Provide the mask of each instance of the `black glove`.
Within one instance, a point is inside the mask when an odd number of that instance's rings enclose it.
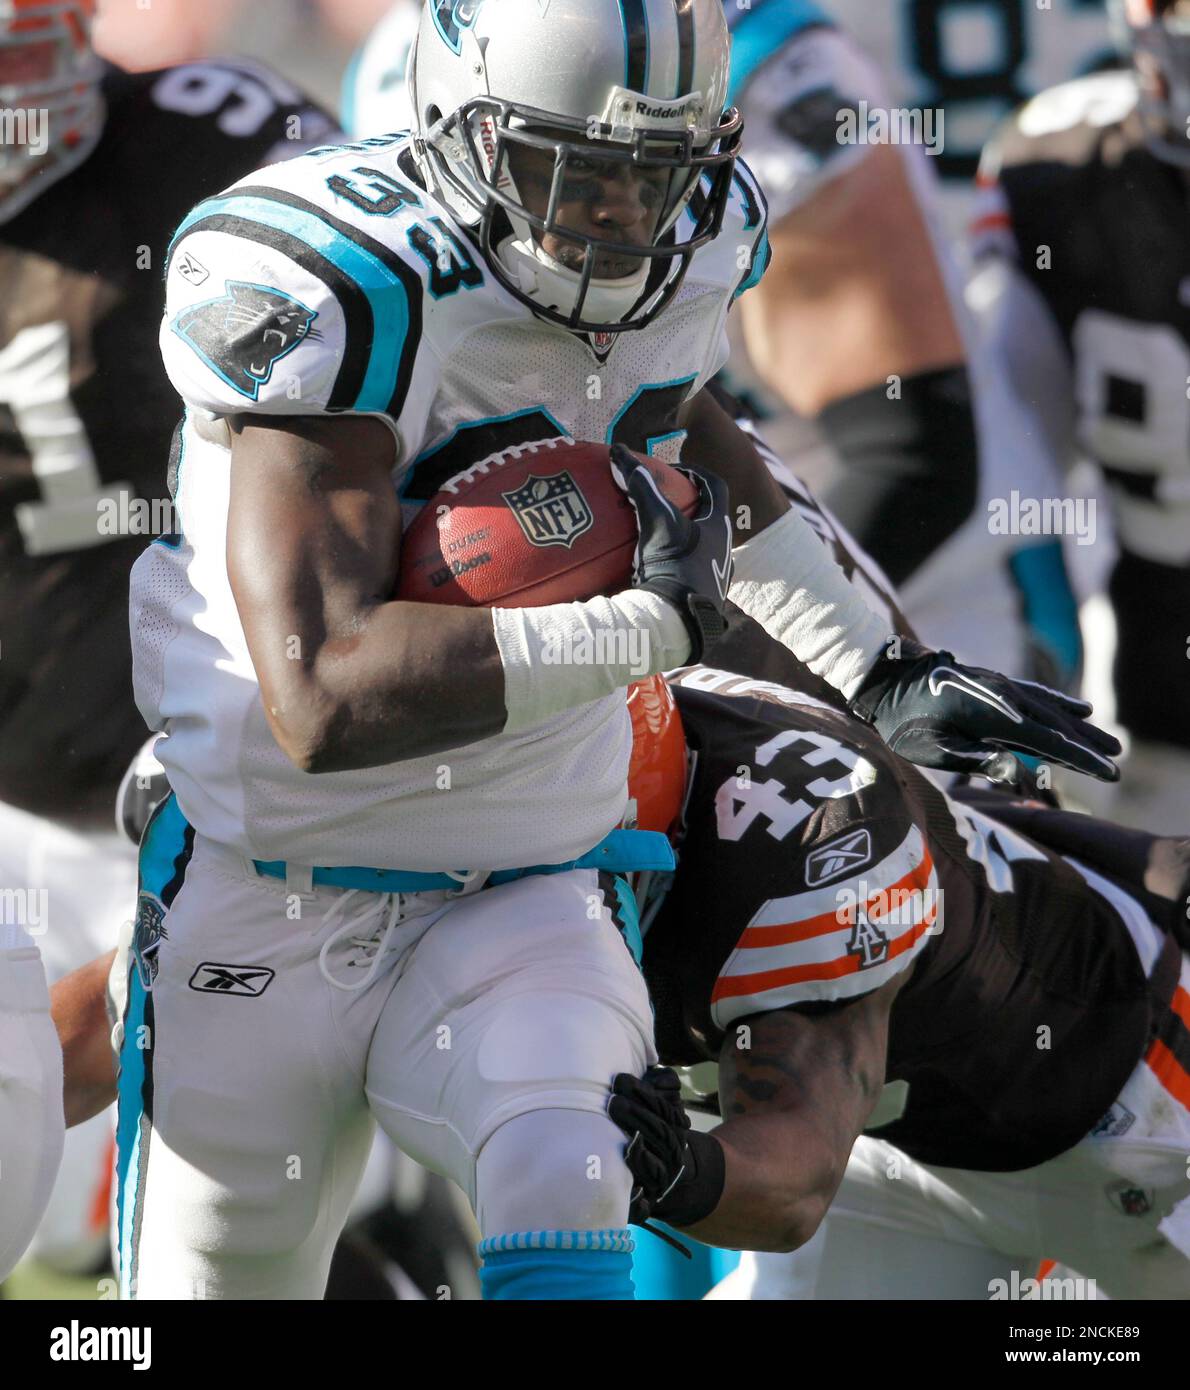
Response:
[[[674,1226],[688,1225],[703,1219],[715,1209],[722,1195],[725,1176],[724,1150],[713,1136],[693,1131],[680,1098],[680,1079],[671,1068],[650,1066],[643,1078],[621,1073],[615,1077],[607,1114],[629,1138],[624,1157],[636,1183],[631,1198],[629,1220],[639,1226],[652,1216]]]
[[[1004,777],[1004,750],[1032,755],[1106,781],[1118,781],[1120,773],[1111,758],[1122,751],[1118,740],[1085,721],[1091,705],[1034,682],[1015,680],[981,668],[959,665],[950,653],[931,651],[908,639],[899,639],[899,657],[894,644],[882,653],[849,705],[854,715],[875,727],[893,751],[920,765],[948,771]]]
[[[648,469],[623,445],[611,446],[611,469],[617,485],[625,492],[636,513],[638,540],[634,562],[634,587],[659,594],[677,609],[689,633],[691,645],[690,663],[697,663],[726,630],[725,607],[732,569],[732,537],[727,486],[721,478],[689,469],[681,469],[699,490],[701,505],[698,513],[692,521],[664,497]]]

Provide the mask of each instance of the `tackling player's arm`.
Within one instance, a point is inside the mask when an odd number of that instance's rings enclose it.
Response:
[[[1035,683],[1021,683],[978,668],[959,667],[948,652],[934,653],[912,641],[890,641],[888,618],[875,613],[845,576],[822,539],[787,501],[747,436],[705,389],[693,397],[678,418],[688,433],[681,457],[723,477],[731,491],[734,574],[728,597],[809,668],[843,693],[855,715],[874,726],[896,752],[921,765],[956,771],[976,771],[1001,765],[1003,748],[1033,753],[1096,777],[1115,780],[1119,775],[1109,758],[1120,749],[1117,741],[1084,721],[1092,707]]]
[[[680,1100],[676,1074],[667,1068],[653,1068],[642,1077],[616,1076],[608,1113],[629,1138],[625,1157],[636,1181],[633,1220],[658,1217],[710,1245],[765,1251],[791,1251],[813,1236],[841,1182],[851,1149],[877,1102],[885,1078],[889,1009],[911,971],[904,971],[863,998],[813,1011],[779,1009],[735,1021],[726,1034],[719,1060],[720,1109],[728,1118],[709,1134],[692,1131]]]
[[[790,509],[790,504],[747,435],[716,400],[709,390],[705,388],[689,398],[679,411],[678,422],[688,433],[682,449],[682,462],[717,474],[728,484],[732,505],[733,539],[739,547],[775,522]]]
[[[908,975],[907,971],[860,1000],[815,1015],[788,1009],[754,1016],[730,1028],[720,1054],[720,1103],[726,1121],[711,1134],[725,1151],[724,1190],[717,1207],[703,1220],[683,1229],[708,1244],[755,1250],[794,1250],[813,1236],[841,1182],[851,1149],[877,1102],[885,1079],[889,1009]]]

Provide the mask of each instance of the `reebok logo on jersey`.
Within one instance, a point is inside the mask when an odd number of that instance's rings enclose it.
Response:
[[[847,834],[808,855],[805,866],[805,882],[808,887],[814,887],[828,882],[840,874],[862,868],[871,861],[872,853],[870,834],[865,828]]]
[[[1090,1138],[1115,1138],[1124,1135],[1135,1124],[1136,1115],[1119,1102],[1115,1102],[1107,1113],[1090,1133]]]
[[[296,348],[307,337],[318,314],[275,288],[227,280],[225,295],[183,309],[175,318],[171,327],[219,376],[243,396],[257,401],[261,386],[269,382],[276,362]]]
[[[568,472],[563,471],[549,477],[530,476],[520,488],[501,494],[513,512],[530,544],[541,547],[559,545],[570,548],[575,540],[592,528],[594,518],[590,505]]]
[[[204,962],[197,967],[189,982],[189,987],[199,992],[255,996],[262,995],[276,973],[271,968]]]
[[[201,285],[209,278],[210,272],[188,251],[181,256],[176,264],[177,273],[189,283],[195,285]]]

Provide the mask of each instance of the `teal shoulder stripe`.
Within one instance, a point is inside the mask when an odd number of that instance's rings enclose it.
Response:
[[[361,412],[385,413],[392,399],[397,368],[402,359],[410,324],[409,297],[401,278],[378,258],[317,216],[279,201],[234,193],[199,204],[180,225],[169,252],[194,224],[212,216],[229,215],[289,234],[327,259],[362,291],[372,311],[374,336],[363,384],[353,408]]]
[[[771,260],[771,249],[766,228],[763,232],[754,250],[751,267],[747,275],[737,288],[733,297],[736,298],[759,283],[768,267]]]
[[[834,24],[828,14],[813,0],[753,0],[751,8],[739,10],[739,18],[732,28],[731,70],[728,100],[730,105],[737,100],[740,92],[759,66],[799,32],[809,27]]]

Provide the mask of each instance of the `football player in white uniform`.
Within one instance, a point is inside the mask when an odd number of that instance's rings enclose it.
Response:
[[[772,481],[748,440],[701,389],[725,359],[724,322],[733,297],[759,279],[767,259],[763,197],[735,153],[740,118],[725,107],[729,45],[719,0],[440,1],[423,12],[411,71],[416,133],[323,150],[254,175],[192,211],[172,244],[161,349],[188,412],[171,462],[179,531],[148,547],[133,573],[132,614],[135,692],[174,790],[146,828],[121,1051],[119,1145],[121,1279],[125,1291],[151,1296],[318,1296],[376,1116],[402,1149],[469,1192],[483,1232],[483,1284],[488,1297],[629,1297],[628,1174],[603,1106],[609,1076],[653,1057],[649,1002],[631,954],[633,902],[616,871],[655,866],[669,848],[615,829],[625,812],[629,727],[623,692],[640,667],[552,663],[550,655],[603,633],[644,630],[654,672],[713,642],[727,597],[840,691],[901,750],[936,765],[974,770],[1020,745],[1098,776],[1113,776],[1112,741],[1082,721],[1087,707],[931,653],[902,653]],[[607,598],[528,610],[431,608],[392,599],[402,515],[467,467],[565,434],[707,465],[701,519],[675,517],[624,450],[620,474],[643,523],[634,588]]]

